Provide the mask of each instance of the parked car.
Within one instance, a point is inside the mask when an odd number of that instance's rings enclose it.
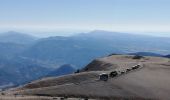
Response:
[[[99,80],[106,81],[108,80],[109,76],[107,73],[103,73],[99,75]]]
[[[118,72],[117,71],[113,71],[111,72],[110,72],[109,76],[112,78],[118,75]]]
[[[141,66],[139,64],[132,67],[133,71],[135,69],[137,69]]]
[[[125,72],[128,72],[132,70],[129,68],[125,70],[127,71]]]

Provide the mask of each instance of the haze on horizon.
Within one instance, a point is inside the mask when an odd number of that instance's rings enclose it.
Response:
[[[45,31],[48,36],[48,32],[66,34],[81,32],[85,32],[95,30],[101,30],[121,32],[128,32],[144,34],[149,34],[157,36],[170,36],[170,12],[169,14],[170,5],[169,7],[170,1],[168,0],[0,0],[0,32],[8,31],[12,30],[14,31],[27,32],[27,33],[31,32],[40,35],[40,33]]]

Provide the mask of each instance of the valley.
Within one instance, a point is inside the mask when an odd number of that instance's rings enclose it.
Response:
[[[12,87],[22,85],[33,80],[40,79],[38,78],[49,76],[58,76],[62,75],[71,74],[76,70],[81,69],[89,63],[96,58],[101,57],[112,54],[112,53],[117,54],[127,54],[147,56],[155,56],[159,57],[168,55],[170,49],[168,45],[170,40],[167,38],[162,38],[140,35],[136,35],[125,33],[111,32],[98,30],[87,33],[82,33],[75,35],[67,37],[62,36],[58,36],[43,38],[39,38],[28,35],[23,33],[19,33],[12,31],[5,33],[1,34],[0,37],[1,38],[0,43],[0,77],[1,83],[0,81],[0,86],[6,86],[6,84],[13,84]],[[158,40],[161,41],[156,45],[152,45]],[[61,68],[65,65],[69,65],[68,68]],[[68,71],[65,69],[71,69]]]

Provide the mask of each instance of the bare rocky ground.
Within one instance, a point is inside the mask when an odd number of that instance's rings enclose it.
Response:
[[[151,99],[170,100],[170,85],[169,87],[170,81],[170,59],[166,58],[156,57],[146,57],[139,59],[133,59],[134,56],[126,55],[113,55],[108,57],[100,58],[95,60],[87,66],[79,73],[65,76],[44,78],[30,83],[23,86],[23,87],[12,89],[14,90],[6,91],[5,94],[7,95],[14,94],[21,95],[50,96],[71,97],[84,98],[86,97],[98,99],[115,100],[120,100],[124,99],[129,100],[143,100],[147,99],[149,100]],[[108,74],[112,71],[116,71],[120,74],[117,76],[113,78],[109,78],[109,80],[107,81],[103,81],[98,78],[100,73],[108,73]],[[138,69],[132,70],[132,67],[139,64],[141,65]],[[121,74],[122,70],[125,73]],[[127,69],[131,70],[127,72]]]

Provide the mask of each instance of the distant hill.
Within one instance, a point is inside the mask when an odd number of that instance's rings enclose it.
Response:
[[[68,64],[63,65],[58,68],[56,68],[46,67],[49,66],[42,63],[34,61],[28,59],[20,58],[14,58],[13,60],[11,59],[0,58],[0,89],[8,87],[8,84],[14,86],[19,85],[30,82],[30,81],[38,79],[44,77],[51,77],[64,75],[71,74],[75,72],[75,68],[72,65]]]
[[[66,63],[75,65],[77,68],[81,68],[82,67],[91,61],[93,58],[98,57],[103,55],[108,54],[111,52],[121,52],[118,47],[118,49],[111,46],[113,45],[109,44],[106,44],[102,42],[104,41],[94,40],[89,38],[85,39],[80,37],[52,37],[50,38],[42,39],[27,50],[21,55],[29,58],[38,59],[43,61],[58,62],[59,65],[62,65]]]
[[[165,57],[170,58],[170,55],[166,55]]]
[[[34,80],[46,75],[52,70],[50,69],[48,69],[40,66],[35,63],[24,62],[23,64],[23,62],[19,60],[20,61],[14,60],[9,60],[1,58],[0,59],[0,86],[3,85],[10,84],[11,82],[14,86],[15,85],[26,83],[32,80]]]
[[[53,76],[53,77],[56,76],[66,75],[71,74],[75,72],[75,68],[71,65],[70,64],[67,64],[63,65],[56,69],[47,74],[48,77]]]
[[[10,32],[2,33],[0,35],[0,42],[7,43],[11,43],[24,44],[28,44],[33,42],[38,39],[30,35],[25,34],[12,31],[8,31]]]
[[[99,31],[93,31],[88,33],[84,33],[73,36],[67,37],[52,37],[41,39],[24,52],[22,56],[29,57],[27,58],[37,59],[43,61],[57,62],[58,65],[62,65],[66,63],[75,65],[77,68],[81,68],[95,58],[96,58],[107,55],[111,53],[126,54],[133,52],[141,52],[139,51],[147,52],[151,52],[156,54],[149,54],[156,56],[160,56],[155,53],[162,55],[169,53],[170,49],[169,44],[169,38],[163,38],[140,35],[137,35],[125,33],[111,32],[103,31],[97,30]]]
[[[130,53],[128,54],[133,55],[146,56],[150,56],[159,57],[163,57],[163,55],[155,53],[149,52],[138,52],[136,53]]]

